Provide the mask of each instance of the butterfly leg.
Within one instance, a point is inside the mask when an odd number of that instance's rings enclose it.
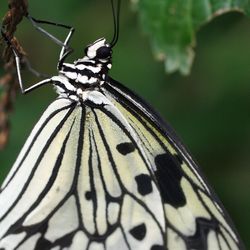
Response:
[[[10,47],[14,55],[16,64],[17,73],[19,85],[22,93],[25,94],[45,84],[52,82],[51,78],[46,79],[39,82],[26,89],[24,88],[21,75],[20,57],[19,57],[18,53],[15,48],[12,44],[10,40],[8,38],[2,28],[1,30],[1,34],[2,36],[6,42]],[[36,74],[41,74],[39,73],[32,69]]]
[[[69,41],[73,34],[74,30],[74,28],[66,25],[52,22],[49,21],[39,20],[27,15],[27,17],[35,28],[42,33],[48,37],[57,44],[61,46],[62,46],[62,48],[60,54],[57,68],[60,70],[63,63],[66,58],[73,50],[73,49],[69,47]],[[18,53],[6,35],[3,29],[1,29],[1,32],[2,36],[6,42],[10,47],[11,48],[14,55],[16,64],[18,79],[21,91],[24,94],[33,90],[43,85],[52,82],[51,78],[46,79],[39,82],[26,89],[24,88],[21,75],[20,57],[19,57]],[[64,42],[61,41],[57,38],[39,26],[38,23],[52,25],[69,29],[69,32]],[[47,75],[41,73],[35,70],[31,65],[27,59],[23,59],[25,60],[24,62],[28,70],[32,73],[38,77],[47,77]]]
[[[73,50],[69,45],[70,38],[71,38],[74,32],[74,28],[70,26],[62,24],[49,21],[41,20],[36,19],[28,15],[27,17],[31,22],[34,27],[39,31],[48,37],[57,44],[61,46],[62,48],[59,57],[58,66],[57,64],[57,69],[60,70],[66,58]],[[64,42],[61,41],[57,38],[39,26],[38,24],[47,24],[65,28],[69,30],[69,32]]]

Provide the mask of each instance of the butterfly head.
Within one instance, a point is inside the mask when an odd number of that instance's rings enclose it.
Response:
[[[109,43],[107,43],[105,38],[102,38],[95,41],[95,42],[89,45],[85,48],[85,53],[88,58],[88,59],[103,63],[107,63],[111,61],[112,53],[112,49]]]

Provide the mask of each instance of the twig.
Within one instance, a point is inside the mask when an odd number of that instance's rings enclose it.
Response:
[[[2,93],[0,97],[0,150],[4,148],[8,140],[10,131],[10,123],[9,118],[10,114],[13,110],[13,104],[16,98],[18,87],[18,83],[16,75],[16,68],[15,61],[11,49],[2,38],[1,42],[5,47],[2,54],[2,58],[4,63],[4,69],[6,73],[0,78],[0,88],[2,89]],[[14,35],[18,25],[21,21],[23,17],[27,15],[28,0],[8,0],[9,9],[3,18],[2,25],[2,29],[4,30],[6,37],[10,40],[12,45],[15,49],[19,55],[22,63],[22,59],[26,54],[22,47]]]

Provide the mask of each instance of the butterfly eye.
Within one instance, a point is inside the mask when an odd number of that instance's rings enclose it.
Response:
[[[96,52],[96,57],[99,59],[105,59],[110,57],[112,52],[111,48],[109,47],[103,46],[99,48]]]

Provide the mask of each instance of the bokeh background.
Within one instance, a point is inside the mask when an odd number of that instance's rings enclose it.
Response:
[[[196,56],[190,76],[184,77],[177,73],[170,75],[165,75],[163,63],[156,61],[152,53],[149,39],[142,31],[137,13],[133,11],[129,1],[123,1],[122,6],[120,32],[119,41],[114,50],[113,61],[113,68],[110,75],[132,89],[153,105],[174,128],[199,164],[213,187],[231,216],[247,248],[250,249],[249,231],[250,227],[250,62],[250,20],[246,17],[239,13],[229,13],[218,17],[198,31],[197,37]],[[71,44],[75,51],[68,60],[69,62],[82,56],[85,45],[100,37],[104,36],[111,40],[113,33],[112,17],[109,1],[85,0],[66,1],[56,0],[51,1],[47,0],[39,1],[29,0],[29,7],[30,13],[37,18],[59,22],[71,25],[76,28]],[[56,97],[52,87],[47,86],[25,96],[19,95],[15,104],[15,109],[11,117],[11,134],[9,143],[4,151],[0,151],[0,183],[5,177],[33,126],[49,103]],[[56,64],[60,48],[36,30],[25,20],[18,28],[17,36],[28,53],[32,65],[40,71],[56,75]],[[46,27],[47,30],[63,39],[67,31],[54,27]],[[28,85],[38,80],[27,72],[23,72],[24,83]],[[0,16],[3,16],[7,9],[7,1],[1,1]],[[2,73],[2,64],[0,71]]]

